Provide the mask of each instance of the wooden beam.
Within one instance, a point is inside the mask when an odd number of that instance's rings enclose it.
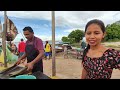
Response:
[[[52,76],[56,76],[56,70],[55,57],[55,11],[52,11]]]
[[[6,53],[6,38],[7,26],[7,13],[8,12],[4,11],[4,18],[3,31],[2,43],[2,47],[4,54],[4,67],[7,67],[7,61],[6,63],[7,58]]]

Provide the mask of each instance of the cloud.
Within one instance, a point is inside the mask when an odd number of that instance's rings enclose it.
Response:
[[[70,29],[67,29],[63,31],[65,32],[69,32],[70,33],[75,30],[80,29],[78,30],[83,30],[84,32],[84,28],[74,28]]]
[[[88,21],[95,18],[103,20],[106,23],[104,24],[108,24],[112,23],[117,20],[120,20],[120,11],[55,11],[56,22],[56,26],[57,26],[76,28],[76,27],[79,28],[83,27]],[[23,18],[36,19],[47,20],[51,21],[52,17],[51,16],[51,11],[7,11],[7,15],[10,16],[19,18]],[[0,16],[1,14],[3,17],[3,12],[0,12]]]
[[[35,35],[35,36],[40,38],[41,39],[43,40],[41,41],[52,40],[52,36],[50,34],[49,36],[43,35]]]
[[[66,26],[66,22],[68,26],[75,28],[77,27],[78,28],[85,27],[85,25],[89,20],[97,18],[95,19],[100,19],[106,24],[104,25],[110,24],[118,20],[120,20],[120,12],[118,11],[57,11],[56,14],[56,19],[57,21],[57,17],[63,20],[59,20],[59,22],[55,22],[59,24],[57,25]]]
[[[31,18],[37,19],[41,19],[50,20],[51,18],[51,12],[49,11],[7,11],[7,15],[10,16],[20,18],[28,18],[31,19],[29,18],[33,19]],[[4,15],[4,12],[0,12],[0,15]]]
[[[47,24],[42,25],[47,28],[50,26]]]
[[[46,41],[49,40],[47,41],[52,40],[52,35],[47,36],[45,35],[35,35],[35,36],[40,38],[44,41]],[[63,36],[67,36],[68,35],[61,34],[59,35],[55,35],[55,39],[56,41],[60,41],[61,40]]]

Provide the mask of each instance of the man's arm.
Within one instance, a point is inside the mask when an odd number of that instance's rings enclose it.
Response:
[[[21,60],[23,59],[26,58],[26,53],[25,53],[18,59]]]
[[[19,65],[22,59],[26,58],[26,53],[24,53],[19,59],[18,57],[18,61],[14,64],[16,65]]]

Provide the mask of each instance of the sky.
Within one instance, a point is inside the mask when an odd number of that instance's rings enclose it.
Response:
[[[115,22],[120,20],[120,11],[55,11],[55,39],[56,41],[60,41],[61,40],[63,36],[67,36],[74,30],[79,29],[84,31],[85,26],[88,21],[94,19],[98,19],[102,20],[105,24],[105,27],[107,24],[111,24]],[[18,34],[19,33],[14,40],[15,42],[19,42],[21,38],[25,38],[23,34],[23,28],[27,26],[28,26],[32,27],[34,31],[34,35],[40,38],[44,41],[48,40],[52,40],[52,21],[51,11],[7,11],[7,15],[14,23],[18,30]],[[2,10],[0,13],[0,18],[2,25],[4,21],[4,13]]]

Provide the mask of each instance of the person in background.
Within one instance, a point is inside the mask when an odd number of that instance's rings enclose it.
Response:
[[[94,19],[90,21],[86,24],[85,30],[85,34],[86,40],[88,44],[87,48],[84,51],[82,61],[83,68],[82,73],[81,79],[110,79],[112,74],[112,72],[114,68],[116,69],[120,69],[120,52],[114,49],[110,48],[108,48],[102,45],[101,42],[104,38],[106,33],[105,29],[105,25],[104,24],[101,20],[95,19]]]
[[[81,48],[80,52],[81,58],[83,55],[83,53],[87,45],[86,44],[85,40],[82,40],[81,44]]]
[[[18,49],[17,51],[17,46],[13,43],[11,43],[11,52],[16,55],[17,55]]]
[[[43,41],[39,38],[35,36],[34,37],[34,32],[32,28],[28,26],[29,27],[25,27],[23,30],[24,36],[25,36],[27,40],[26,43],[25,52],[18,60],[15,64],[15,65],[19,65],[21,61],[22,60],[26,58],[27,56],[27,62],[25,66],[27,67],[27,71],[29,72],[29,71],[33,73],[38,72],[38,71],[43,72],[43,63],[42,59],[44,54]]]
[[[52,46],[50,44],[50,57],[52,57]]]
[[[19,41],[18,47],[18,51],[19,55],[20,58],[25,52],[25,48],[26,44],[22,38],[20,43]]]
[[[82,40],[81,45],[81,49],[83,49],[83,51],[86,47],[86,42]]]
[[[64,59],[67,59],[68,57],[68,52],[67,45],[64,45]]]
[[[49,43],[47,42],[49,41],[46,41],[45,48],[45,60],[46,60],[48,56],[48,59],[50,59],[51,47]]]

